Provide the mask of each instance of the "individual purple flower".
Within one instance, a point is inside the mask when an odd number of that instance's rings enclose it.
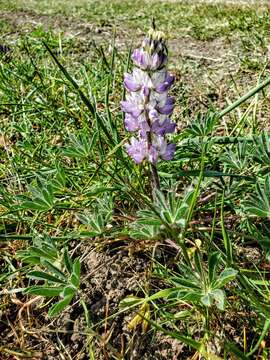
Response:
[[[171,160],[173,157],[175,152],[176,146],[174,143],[167,144],[167,142],[163,136],[156,136],[154,140],[152,145],[158,152],[160,157],[164,160]]]
[[[165,54],[161,53],[155,53],[151,55],[147,51],[142,48],[138,48],[140,49],[135,49],[131,57],[135,65],[144,70],[150,70],[154,71],[159,69],[166,64],[167,60],[167,56]]]
[[[132,92],[137,91],[146,87],[150,88],[152,84],[151,79],[147,73],[141,69],[135,68],[132,73],[133,74],[125,73],[124,76],[124,84],[127,90]]]
[[[176,127],[176,123],[172,122],[171,121],[169,118],[167,118],[163,121],[157,120],[153,123],[151,127],[151,131],[157,135],[162,136],[163,136],[166,134],[172,133],[174,132]]]
[[[126,113],[125,118],[125,128],[131,132],[137,132],[137,137],[132,137],[130,143],[126,145],[127,153],[138,165],[145,160],[155,165],[159,158],[165,160],[171,160],[175,152],[176,144],[168,144],[164,135],[175,132],[176,124],[169,119],[173,111],[175,100],[173,97],[168,96],[168,92],[174,81],[174,77],[166,71],[167,55],[167,50],[163,34],[154,30],[150,30],[149,34],[143,42],[141,47],[133,51],[132,58],[135,67],[131,73],[124,73],[124,85],[127,91],[126,99],[121,102],[121,108]]]
[[[147,157],[149,162],[153,164],[155,164],[157,162],[159,154],[159,152],[157,148],[155,146],[151,145],[148,150],[148,152]]]
[[[146,69],[150,68],[151,62],[151,56],[144,50],[139,48],[134,50],[132,55],[131,57],[135,65],[142,69],[146,70]]]
[[[168,90],[172,85],[174,82],[174,76],[170,74],[167,73],[167,71],[161,71],[161,74],[157,73],[153,75],[153,79],[152,79],[155,89],[158,93],[162,93],[168,91]]]
[[[147,146],[148,146],[146,139],[141,139],[139,140],[134,137],[131,138],[131,143],[126,145],[126,148],[129,155],[133,159],[136,164],[140,164],[147,156],[148,152]]]
[[[168,115],[168,116],[172,114],[174,108],[175,100],[173,97],[168,97],[165,104],[163,104],[165,105],[158,108],[159,112],[163,114]]]
[[[134,117],[136,118],[137,117],[144,111],[144,100],[142,95],[132,92],[127,95],[126,100],[121,102],[121,106],[123,111],[130,114]]]
[[[172,143],[164,145],[161,149],[160,147],[160,155],[163,160],[168,160],[166,161],[172,160],[176,149],[176,145]]]
[[[131,132],[139,130],[140,127],[139,124],[138,118],[134,117],[129,113],[126,113],[125,118],[125,126],[126,130]]]
[[[151,70],[157,70],[161,68],[166,64],[167,60],[167,56],[165,54],[161,53],[157,53],[152,56]]]

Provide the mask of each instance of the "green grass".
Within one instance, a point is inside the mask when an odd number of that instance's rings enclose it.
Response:
[[[178,358],[187,359],[200,354],[206,359],[268,359],[270,355],[269,340],[269,252],[270,182],[269,91],[267,87],[225,114],[220,112],[269,76],[268,52],[269,32],[269,6],[210,5],[193,2],[115,1],[109,3],[98,1],[65,2],[47,1],[14,1],[0,3],[3,16],[0,22],[1,45],[6,46],[0,54],[0,297],[0,352],[4,359],[42,357],[41,352],[52,350],[54,358],[131,359],[137,350],[138,359],[173,359],[176,353],[168,339],[173,339],[183,346]],[[148,28],[152,16],[160,28],[168,34],[171,58],[170,69],[177,77],[172,92],[176,97],[174,119],[178,124],[178,129],[171,139],[178,145],[174,161],[158,163],[162,191],[152,201],[147,166],[135,166],[123,148],[127,139],[119,104],[124,95],[122,83],[123,73],[130,67],[129,46],[134,47]],[[29,304],[29,315],[25,310],[24,304]]]
[[[19,0],[1,4],[2,10],[11,11],[24,11],[25,8],[29,14],[52,15],[65,15],[75,20],[88,21],[99,26],[115,26],[124,31],[129,28],[146,31],[149,25],[149,18],[154,17],[158,20],[158,24],[172,37],[190,35],[201,40],[209,40],[219,37],[224,37],[232,35],[232,33],[247,34],[252,32],[252,37],[257,39],[258,42],[266,42],[269,37],[269,5],[258,7],[253,6],[233,5],[204,4],[193,1],[181,1],[177,2],[163,1],[138,1],[134,2],[126,1],[113,1],[109,3],[98,1],[84,1],[74,2],[67,0],[61,2],[57,1],[23,1]]]

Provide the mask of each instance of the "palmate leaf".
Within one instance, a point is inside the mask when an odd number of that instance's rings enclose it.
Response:
[[[46,260],[52,263],[59,262],[59,251],[55,244],[53,239],[46,234],[38,237],[34,237],[34,245],[29,247],[26,249],[17,251],[15,256],[24,262],[31,264],[42,264]]]
[[[81,265],[79,259],[72,260],[68,252],[68,248],[64,248],[62,252],[55,254],[53,244],[49,243],[47,244],[41,243],[40,248],[36,246],[29,248],[29,253],[25,250],[20,253],[20,258],[24,260],[29,258],[29,256],[33,258],[31,262],[32,265],[37,265],[37,270],[32,270],[27,273],[27,277],[36,282],[37,280],[39,284],[30,286],[23,291],[28,294],[53,298],[57,297],[61,299],[49,309],[48,316],[55,316],[65,309],[66,306],[70,304],[77,292],[80,284]],[[40,285],[41,281],[44,283]],[[47,248],[48,254],[46,251]]]
[[[47,184],[40,182],[42,181],[37,181],[37,188],[34,187],[29,185],[28,189],[31,194],[31,196],[26,198],[27,199],[21,203],[20,208],[23,209],[32,210],[43,211],[47,211],[53,208],[54,204],[54,198],[53,189],[51,185],[52,184]]]
[[[248,169],[249,163],[251,156],[252,151],[250,146],[247,142],[243,141],[238,143],[236,149],[236,151],[232,150],[228,150],[221,158],[222,161],[224,165],[228,168],[237,171],[242,172]]]
[[[211,135],[214,130],[217,123],[217,118],[218,120],[217,114],[211,111],[209,111],[205,114],[203,114],[199,113],[195,120],[191,123],[188,126],[185,132],[194,137],[198,136],[199,137]]]
[[[63,150],[63,154],[70,157],[81,158],[85,158],[91,155],[91,153],[96,143],[98,135],[98,132],[94,132],[91,138],[89,137],[89,133],[85,130],[81,130],[81,131],[76,134],[77,135],[72,134],[70,135],[68,147],[67,145]]]
[[[254,138],[254,145],[255,149],[254,156],[254,160],[259,163],[263,165],[266,165],[270,166],[270,134],[265,132],[264,132],[258,137]]]
[[[151,210],[139,210],[137,214],[138,216],[138,220],[133,225],[134,228],[138,228],[138,225],[143,225],[160,227],[162,225],[162,221],[157,214],[156,214]]]
[[[80,213],[76,215],[79,221],[86,226],[82,228],[82,233],[91,236],[100,236],[104,234],[104,233],[109,230],[105,227],[111,222],[112,218],[114,204],[111,196],[104,196],[103,198],[97,199],[95,203],[92,203],[92,207],[91,210],[85,210],[84,213]]]
[[[136,226],[135,224],[140,224],[159,227],[164,224],[167,227],[176,227],[181,228],[185,226],[188,211],[191,201],[193,194],[193,189],[188,189],[183,197],[177,197],[174,191],[171,191],[166,194],[166,196],[160,191],[156,191],[156,200],[150,209],[139,210],[137,213],[138,220],[134,223],[134,227]]]
[[[50,256],[45,253],[42,249],[38,249],[38,247],[36,252],[35,247],[30,247],[26,250],[18,250],[15,256],[24,262],[31,264],[39,264],[40,262],[41,257],[46,258],[50,258]]]
[[[265,182],[263,186],[258,183],[256,185],[256,193],[250,197],[251,198],[243,202],[243,205],[245,210],[253,215],[260,217],[264,217],[269,218],[270,216],[270,175],[269,175],[265,178]]]
[[[160,234],[160,226],[152,225],[147,223],[147,224],[140,223],[140,225],[139,227],[137,221],[133,226],[129,233],[130,236],[135,239],[158,239],[158,238]]]

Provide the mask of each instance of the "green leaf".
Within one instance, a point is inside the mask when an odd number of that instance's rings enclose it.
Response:
[[[76,289],[74,287],[70,286],[66,286],[66,288],[65,286],[61,294],[59,295],[63,298],[64,298],[71,295],[74,296],[76,292]]]
[[[48,207],[46,203],[41,200],[29,201],[31,200],[27,201],[26,201],[21,204],[20,208],[29,210],[33,210],[44,211],[48,210]]]
[[[47,267],[47,269],[55,275],[55,276],[60,278],[66,282],[67,281],[67,277],[66,276],[63,272],[50,262],[47,260],[42,260],[41,263],[42,264]]]
[[[42,194],[43,198],[40,200],[45,201],[46,205],[47,203],[48,208],[52,207],[53,205],[53,198],[52,189],[50,185],[48,184],[46,188],[45,186],[42,190]]]
[[[80,278],[79,278],[74,274],[72,274],[70,278],[70,282],[74,287],[78,288],[80,283]]]
[[[80,260],[78,259],[76,259],[73,265],[72,272],[79,278],[80,278],[80,274],[81,268]]]
[[[176,290],[176,288],[170,288],[162,290],[161,290],[154,294],[146,298],[148,300],[146,301],[151,301],[163,298],[166,298],[171,295],[170,294]]]
[[[66,268],[71,275],[72,272],[72,261],[69,255],[68,250],[66,247],[64,250],[64,254],[63,258]]]
[[[153,226],[160,226],[162,223],[162,221],[158,219],[150,218],[151,217],[147,218],[140,218],[137,220],[137,224]]]
[[[264,218],[268,218],[270,215],[270,211],[268,210],[264,210],[259,208],[254,205],[253,206],[249,205],[246,205],[246,210],[248,210],[248,212],[258,217]]]
[[[247,200],[243,202],[243,203],[245,210],[253,215],[264,218],[266,218],[270,217],[270,175],[268,175],[265,179],[265,181],[263,185],[258,182],[256,185],[256,193],[253,195]]]
[[[268,133],[264,131],[260,136],[254,138],[254,145],[255,149],[254,156],[254,160],[263,165],[269,166],[270,164],[270,148],[269,133]]]
[[[127,309],[135,305],[138,305],[144,301],[144,299],[133,296],[127,296],[127,297],[120,301],[119,306],[121,308],[127,308]]]
[[[178,285],[180,285],[184,287],[193,289],[197,289],[199,290],[200,288],[197,283],[191,281],[183,278],[177,277],[173,277],[172,276],[171,281],[174,283]]]
[[[203,273],[203,272],[201,260],[200,254],[198,249],[196,249],[194,254],[194,258],[195,268],[198,274],[200,274],[201,277]]]
[[[209,259],[208,265],[209,277],[210,283],[212,283],[216,276],[216,268],[220,260],[221,256],[222,255],[218,252],[214,252],[210,254]]]
[[[190,291],[186,289],[183,291],[178,291],[175,295],[174,297],[178,299],[179,299],[196,304],[201,300],[202,295],[201,291]]]
[[[211,293],[208,293],[204,295],[201,298],[201,303],[206,306],[208,307],[212,305],[213,301],[213,298]]]
[[[223,290],[219,289],[216,289],[211,292],[211,293],[213,297],[216,302],[217,308],[223,311],[224,309],[225,311],[225,294]]]
[[[232,268],[225,268],[219,276],[217,280],[215,281],[214,286],[216,288],[221,288],[227,284],[229,282],[235,279],[236,275],[237,275],[238,271]]]
[[[28,249],[29,254],[36,256],[42,257],[46,259],[56,260],[55,259],[55,258],[57,255],[56,251],[49,251],[47,248],[45,249],[40,248],[32,246]]]
[[[79,259],[76,259],[73,265],[72,274],[70,280],[73,286],[78,287],[80,283],[80,272],[81,268]]]
[[[69,294],[71,295],[68,295],[63,299],[58,302],[51,307],[48,312],[48,316],[51,317],[58,315],[61,312],[69,305],[73,297],[73,294]]]
[[[220,217],[221,219],[221,226],[223,239],[224,245],[226,252],[226,257],[227,266],[230,266],[233,262],[233,258],[232,243],[227,231],[224,221],[224,199],[225,195],[223,190],[221,205]]]
[[[102,187],[97,187],[92,189],[92,190],[85,193],[84,195],[89,197],[93,197],[102,193],[112,192],[118,190],[118,188],[116,187],[110,187],[100,186]]]
[[[28,277],[32,279],[39,280],[49,281],[51,282],[60,283],[64,284],[65,282],[65,281],[47,273],[42,271],[32,271],[28,273],[27,276]]]
[[[40,258],[35,256],[23,256],[22,258],[21,256],[22,261],[30,264],[34,264],[35,265],[40,264]]]
[[[186,319],[192,316],[192,311],[188,310],[184,310],[174,313],[164,311],[164,316],[165,314],[166,318],[178,320],[181,320]]]
[[[63,287],[53,287],[37,286],[33,286],[26,289],[25,292],[26,293],[33,295],[38,295],[46,297],[52,297],[59,296],[62,291],[63,291]]]

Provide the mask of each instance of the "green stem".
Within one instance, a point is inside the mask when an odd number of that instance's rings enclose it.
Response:
[[[150,183],[153,201],[155,199],[156,195],[156,190],[160,190],[160,183],[156,165],[152,163],[151,165],[150,163]],[[145,96],[144,102],[145,108],[144,112],[147,124],[151,130],[151,121],[149,115],[149,109],[148,111],[147,104],[149,103],[150,99],[150,94],[151,90],[149,90],[149,94]],[[147,131],[147,137],[148,149],[150,149],[152,145],[152,135],[150,130],[148,133]]]
[[[202,181],[204,177],[204,168],[205,158],[204,160],[205,152],[205,146],[203,143],[203,146],[201,158],[200,171],[198,180],[191,202],[191,206],[190,206],[184,231],[184,235],[186,232],[190,222],[196,205],[200,190],[200,186]]]
[[[204,160],[205,154],[205,146],[203,143],[202,147],[202,151],[200,169],[199,177],[195,190],[193,194],[186,221],[185,226],[182,233],[180,235],[180,241],[178,242],[181,249],[183,253],[183,255],[187,263],[192,268],[191,263],[186,249],[185,240],[185,236],[187,231],[196,205],[200,190],[200,186],[204,177],[204,168],[205,158]]]
[[[152,188],[153,194],[155,190],[159,190],[160,188],[160,184],[159,177],[156,165],[155,164],[151,164],[151,176]]]
[[[253,88],[247,93],[234,102],[223,110],[217,115],[219,119],[230,112],[236,108],[251,97],[255,95],[256,93],[260,91],[265,87],[270,84],[270,77],[255,87]]]
[[[248,356],[250,356],[254,354],[256,350],[260,347],[261,343],[268,332],[268,331],[270,327],[270,319],[266,319],[265,322],[264,327],[260,336],[257,342],[253,348],[247,355]]]

